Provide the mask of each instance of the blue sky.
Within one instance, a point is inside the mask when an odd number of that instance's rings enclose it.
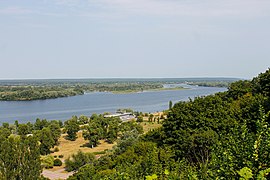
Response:
[[[270,67],[270,0],[264,0],[37,0],[0,0],[0,79],[21,78],[64,78],[141,77],[230,77],[251,78]]]

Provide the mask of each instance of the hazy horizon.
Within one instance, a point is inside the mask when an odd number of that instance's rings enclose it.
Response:
[[[43,0],[39,1],[31,0],[8,0],[10,1],[0,1],[0,60],[1,64],[0,79],[54,79],[87,78],[140,78],[201,77],[232,77],[244,79],[250,79],[269,68],[270,64],[270,53],[269,49],[270,35],[270,8],[270,0],[192,0],[188,1],[182,0],[59,0]]]
[[[164,77],[166,78],[162,77],[126,77],[100,77],[94,78],[96,77],[91,78],[83,77],[84,78],[77,77],[79,78],[75,77],[74,78],[70,77],[72,78],[16,78],[18,79],[13,78],[1,79],[0,77],[0,81],[11,80],[11,81],[14,80],[137,80],[135,79],[142,80],[148,80],[154,79],[152,80],[161,79],[221,79],[219,80],[226,79],[244,79],[246,78],[230,77]]]

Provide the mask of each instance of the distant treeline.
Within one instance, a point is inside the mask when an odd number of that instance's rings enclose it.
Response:
[[[163,84],[174,84],[185,83],[193,85],[205,86],[218,87],[228,87],[230,83],[235,81],[237,79],[224,79],[208,78],[202,79],[198,78],[178,79],[171,78],[169,79],[101,79],[89,80],[85,79],[71,80],[0,80],[0,101],[22,101],[35,100],[50,99],[54,98],[81,95],[85,92],[91,92],[95,91],[102,92],[112,92],[117,93],[134,92],[138,92],[148,90],[158,90],[163,88]]]
[[[32,100],[45,99],[49,99],[61,97],[73,96],[77,95],[85,93],[82,89],[78,88],[67,87],[67,88],[59,86],[60,87],[56,86],[51,87],[45,86],[37,87],[39,86],[1,86],[0,89],[0,100],[9,101],[23,101]]]
[[[228,81],[198,81],[196,82],[187,82],[187,84],[191,85],[195,85],[207,87],[230,87],[228,86],[232,83]]]
[[[158,89],[163,87],[162,84],[154,83],[145,83],[141,84],[135,83],[123,83],[119,84],[115,83],[116,84],[92,84],[70,85],[55,85],[53,86],[49,85],[39,86],[27,86],[23,85],[17,86],[0,86],[0,100],[5,101],[23,101],[43,99],[50,99],[54,98],[71,96],[80,95],[84,94],[84,92],[91,92],[95,91],[102,92],[135,92],[153,89]]]
[[[14,80],[0,80],[0,85],[5,86],[48,86],[63,85],[92,85],[107,84],[105,85],[112,84],[147,84],[151,83],[168,84],[174,84],[190,82],[234,82],[241,79],[235,78],[139,78],[141,79],[135,78],[112,78],[110,79],[36,79]]]

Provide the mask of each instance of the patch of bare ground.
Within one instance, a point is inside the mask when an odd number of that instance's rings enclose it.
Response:
[[[80,130],[77,134],[78,138],[74,141],[72,141],[65,139],[65,136],[68,134],[62,134],[59,140],[59,146],[57,146],[59,149],[59,151],[51,154],[53,156],[57,156],[61,155],[65,156],[61,159],[66,159],[73,154],[78,152],[80,150],[85,153],[88,152],[92,152],[90,153],[96,152],[100,152],[106,150],[112,149],[112,147],[116,144],[109,144],[103,140],[101,140],[99,145],[97,147],[91,148],[87,146],[88,142],[88,140],[84,140],[84,139]]]
[[[117,143],[111,144],[109,144],[103,140],[101,140],[99,145],[98,146],[93,148],[87,147],[88,140],[84,140],[84,139],[82,135],[82,130],[77,133],[78,138],[74,141],[72,141],[65,139],[66,134],[62,134],[59,140],[59,146],[58,144],[59,151],[57,152],[52,153],[49,155],[55,156],[60,159],[63,163],[63,165],[59,167],[55,166],[51,169],[44,169],[42,174],[46,177],[53,180],[56,179],[66,179],[74,173],[70,172],[65,171],[64,166],[65,168],[64,160],[71,156],[71,155],[76,153],[80,150],[85,153],[88,152],[92,153],[97,152],[101,152],[105,150],[110,150]],[[63,156],[63,158],[59,158],[59,154]]]

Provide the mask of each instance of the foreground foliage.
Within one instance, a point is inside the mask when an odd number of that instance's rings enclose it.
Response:
[[[232,84],[227,92],[217,94],[204,97],[199,97],[189,101],[176,103],[169,111],[168,115],[168,119],[163,122],[163,126],[157,130],[151,131],[144,135],[140,135],[132,132],[121,138],[114,149],[91,164],[87,164],[81,167],[70,179],[269,179],[270,165],[270,108],[269,104],[270,70],[269,70],[250,81],[239,81]]]
[[[36,138],[30,137],[24,138],[20,138],[20,136],[13,135],[9,137],[3,137],[3,135],[1,132],[0,137],[0,179],[14,180],[17,179],[39,179],[41,171],[40,158],[40,154],[38,148],[38,142]]]

